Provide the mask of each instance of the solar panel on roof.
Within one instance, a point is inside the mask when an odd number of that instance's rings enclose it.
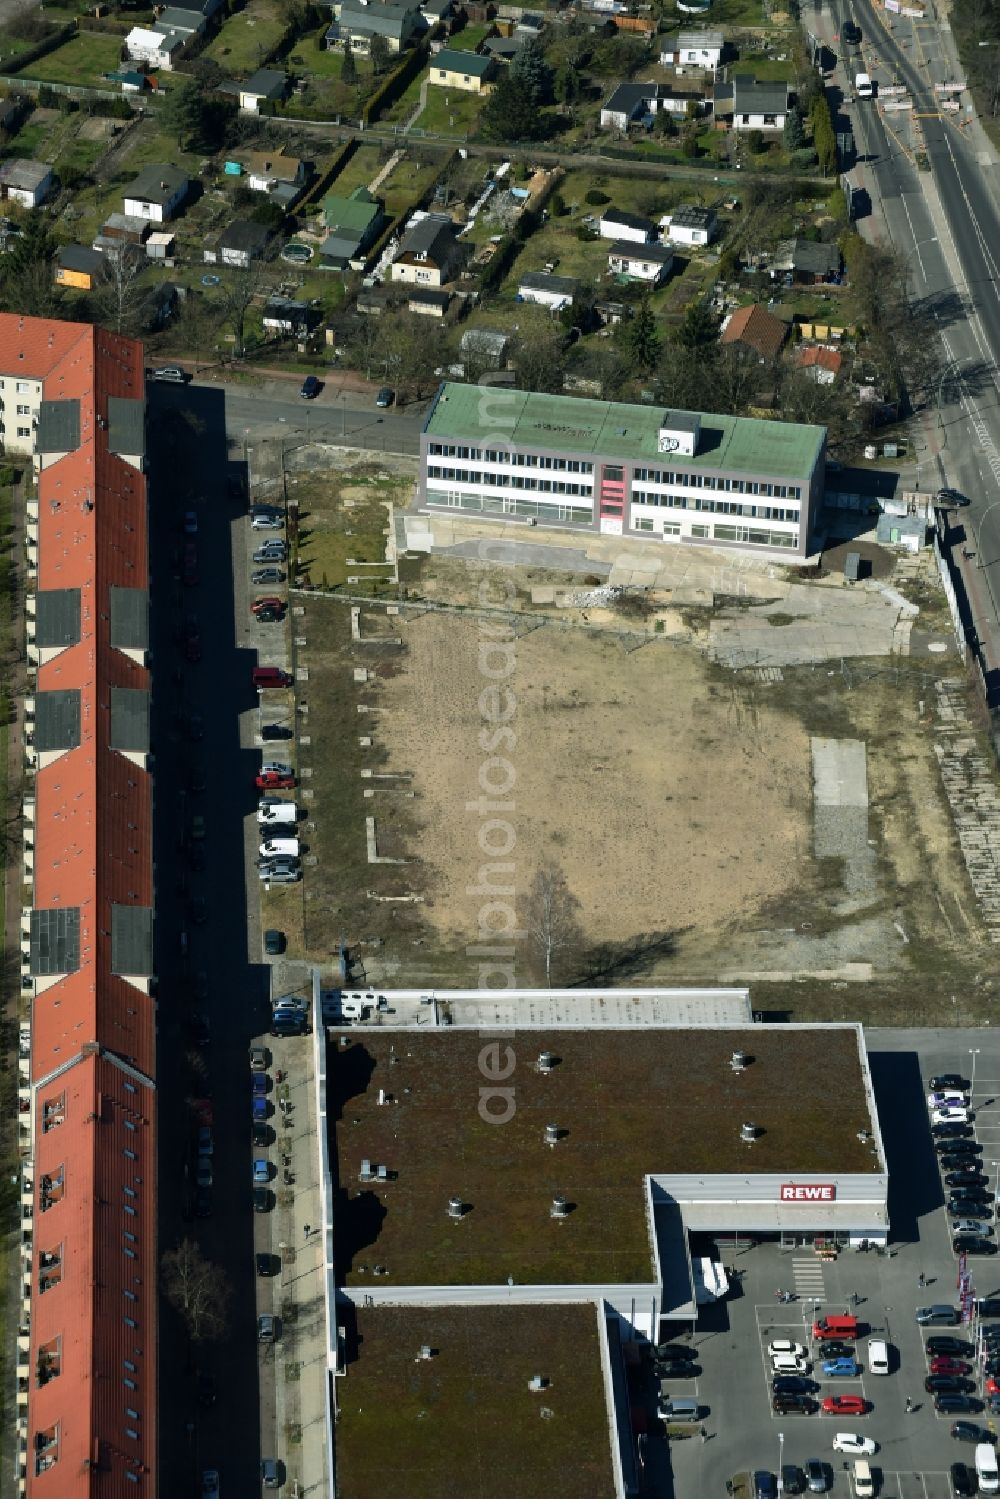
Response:
[[[77,907],[32,909],[30,920],[30,972],[36,977],[60,975],[76,971],[79,967],[79,927],[80,913]]]

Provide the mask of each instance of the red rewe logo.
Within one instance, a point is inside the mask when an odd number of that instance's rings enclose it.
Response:
[[[780,1200],[784,1202],[831,1202],[836,1200],[836,1186],[832,1184],[799,1185],[793,1184],[782,1184],[780,1188]]]

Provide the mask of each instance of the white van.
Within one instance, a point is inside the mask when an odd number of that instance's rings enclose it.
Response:
[[[858,1499],[872,1499],[875,1494],[874,1480],[870,1466],[866,1459],[857,1459],[854,1464],[854,1492]]]
[[[874,95],[874,87],[870,76],[863,72],[859,72],[855,78],[855,93],[857,98],[862,99],[871,99]]]
[[[989,1442],[976,1445],[975,1454],[975,1462],[979,1491],[983,1494],[1000,1494],[1000,1471],[995,1448]]]
[[[276,855],[282,855],[299,856],[299,840],[294,837],[277,836],[264,839],[259,846],[259,852],[261,856],[266,858]]]
[[[297,808],[294,802],[278,799],[272,799],[264,798],[258,803],[257,820],[260,825],[294,825],[297,820]]]
[[[872,1375],[887,1375],[889,1371],[889,1349],[886,1341],[879,1339],[870,1339],[868,1345],[867,1353],[869,1370]]]

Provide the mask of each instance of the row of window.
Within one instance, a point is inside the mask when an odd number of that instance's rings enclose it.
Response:
[[[798,533],[776,532],[764,529],[727,525],[717,525],[713,527],[702,524],[691,525],[689,534],[694,539],[708,539],[764,546],[771,548],[794,549],[798,544]],[[652,532],[657,529],[653,517],[642,517],[635,518],[634,529],[641,532]],[[680,523],[665,522],[661,529],[664,536],[681,536]]]
[[[17,416],[30,416],[32,408],[29,404],[16,403],[16,412]],[[0,413],[5,410],[4,401],[0,397]]]
[[[19,426],[16,427],[17,437],[21,439],[30,439],[32,435],[32,430],[30,426]],[[4,434],[6,430],[4,422],[0,419],[0,435]]]
[[[432,442],[428,446],[428,454],[432,456],[449,457],[495,464],[589,474],[593,473],[593,464],[585,461],[522,453],[513,453],[508,449],[486,449],[454,444],[444,444]]]
[[[591,508],[581,508],[535,500],[516,498],[512,495],[476,494],[453,489],[445,490],[428,491],[427,499],[430,503],[484,513],[518,515],[553,521],[563,521],[585,526],[593,521]]]
[[[634,474],[635,481],[697,489],[705,489],[778,498],[801,499],[801,487],[797,486],[729,478],[707,473],[689,473],[637,468]]]
[[[590,496],[590,487],[577,483],[562,481],[548,481],[515,475],[500,474],[496,475],[432,465],[428,467],[428,478],[432,480],[449,480],[471,484],[487,484],[494,488],[509,488],[535,490],[558,494]]]
[[[732,501],[719,501],[697,497],[688,497],[681,495],[655,493],[637,490],[632,493],[633,504],[742,516],[758,519],[798,522],[800,518],[800,508],[789,509],[763,505],[747,505]]]

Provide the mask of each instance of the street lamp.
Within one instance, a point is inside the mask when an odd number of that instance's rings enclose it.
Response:
[[[783,1433],[778,1432],[779,1450],[779,1457],[777,1481],[777,1491],[779,1499],[783,1492],[783,1473],[782,1475],[783,1444],[784,1440]]]
[[[970,1105],[972,1104],[975,1082],[976,1059],[980,1052],[981,1048],[969,1048],[969,1054],[972,1059],[970,1087]]]

